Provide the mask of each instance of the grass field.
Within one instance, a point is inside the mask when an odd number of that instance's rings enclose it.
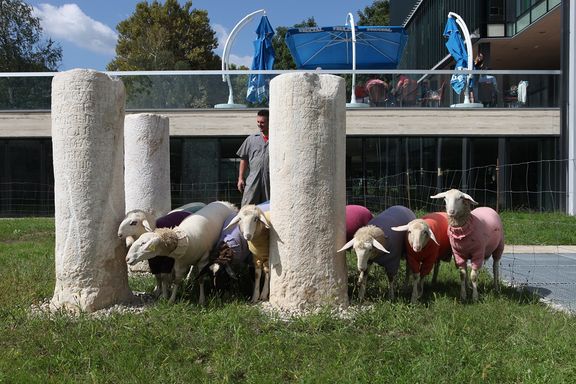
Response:
[[[402,293],[394,303],[386,300],[387,287],[385,275],[376,267],[368,280],[367,303],[350,318],[337,318],[326,312],[286,321],[270,318],[238,296],[224,298],[212,295],[207,307],[196,306],[192,293],[176,304],[156,303],[140,314],[116,314],[106,317],[32,316],[30,306],[51,297],[54,286],[54,219],[0,219],[0,383],[136,383],[151,382],[176,383],[357,383],[567,383],[576,381],[574,342],[576,338],[576,318],[547,308],[534,296],[507,288],[498,293],[491,290],[489,274],[482,272],[479,289],[480,302],[460,303],[458,276],[452,264],[443,264],[437,286],[425,285],[425,294],[420,304],[409,305],[409,293]],[[517,214],[504,212],[503,216],[508,244],[576,244],[573,218],[555,214]],[[154,282],[149,276],[130,279],[133,290],[151,290]],[[355,271],[349,270],[350,293],[354,294]]]

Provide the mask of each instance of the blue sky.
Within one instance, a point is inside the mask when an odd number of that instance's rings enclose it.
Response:
[[[59,43],[63,50],[63,59],[59,70],[68,70],[74,68],[87,68],[104,71],[107,64],[113,59],[117,36],[116,25],[133,14],[138,1],[124,0],[71,0],[65,1],[55,0],[33,1],[24,1],[34,7],[35,15],[40,18],[45,35]],[[373,4],[373,0],[287,0],[281,1],[267,0],[192,0],[193,8],[208,10],[211,26],[217,34],[219,46],[215,53],[221,55],[227,36],[238,22],[245,16],[259,9],[265,9],[272,26],[291,26],[313,16],[320,26],[344,25],[349,11],[358,22],[357,12]],[[249,67],[251,62],[255,32],[259,20],[257,16],[252,22],[241,29],[233,43],[230,56],[231,62]]]

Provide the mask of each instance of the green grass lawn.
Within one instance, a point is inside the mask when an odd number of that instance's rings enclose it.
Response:
[[[534,296],[504,287],[499,294],[491,289],[489,275],[483,271],[480,281],[480,302],[460,303],[458,276],[452,264],[442,264],[438,285],[426,284],[422,303],[409,305],[409,293],[403,291],[395,302],[386,301],[387,283],[381,268],[375,267],[369,278],[364,309],[348,319],[335,318],[326,312],[287,321],[273,320],[238,296],[225,299],[212,295],[207,307],[198,307],[189,296],[176,304],[156,303],[140,314],[117,314],[101,318],[85,315],[73,318],[61,315],[31,316],[30,306],[52,296],[54,285],[54,219],[0,219],[0,383],[148,383],[390,383],[576,383],[574,341],[576,337],[576,318],[547,308]],[[574,219],[560,215],[516,214],[504,212],[503,216],[508,244],[545,244],[562,240],[573,245]],[[154,284],[151,277],[130,278],[134,290],[150,290]],[[354,296],[354,282],[357,276],[350,258],[350,293]]]

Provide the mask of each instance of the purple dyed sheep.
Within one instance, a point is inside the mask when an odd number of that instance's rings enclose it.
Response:
[[[494,286],[497,291],[499,287],[499,262],[504,249],[504,236],[502,223],[498,213],[488,207],[481,207],[471,210],[471,205],[479,204],[470,196],[456,189],[452,189],[430,197],[434,199],[444,198],[449,221],[448,234],[456,265],[459,269],[461,281],[461,299],[466,300],[467,260],[471,260],[472,270],[469,277],[472,283],[474,301],[478,300],[477,285],[478,272],[487,258],[493,256],[493,264]]]
[[[400,265],[400,261],[405,250],[404,233],[392,231],[391,227],[400,226],[405,225],[416,218],[415,214],[409,209],[400,205],[390,207],[372,219],[367,226],[361,228],[355,233],[354,238],[344,245],[339,251],[353,247],[357,257],[357,268],[360,273],[359,282],[359,301],[363,300],[366,288],[366,282],[370,266],[374,262],[385,268],[390,285],[389,298],[394,300],[395,294],[395,279]]]

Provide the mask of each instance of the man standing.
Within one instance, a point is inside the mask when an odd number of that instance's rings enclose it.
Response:
[[[261,133],[254,134],[247,137],[237,152],[237,155],[241,158],[237,186],[239,191],[243,194],[241,206],[249,204],[259,204],[270,199],[269,157],[268,150],[269,118],[269,110],[260,110],[257,114],[257,124]],[[249,174],[247,179],[244,178],[245,173],[249,168]]]

